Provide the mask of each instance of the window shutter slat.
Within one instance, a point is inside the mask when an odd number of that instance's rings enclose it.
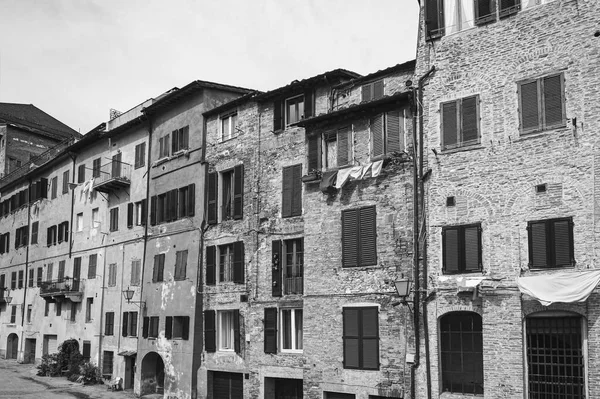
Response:
[[[521,0],[500,0],[500,14],[499,12],[500,18],[502,18],[514,14],[520,10],[521,6]]]
[[[398,152],[402,151],[403,147],[403,133],[401,129],[401,122],[403,122],[402,115],[400,111],[392,111],[387,113],[387,149],[386,153],[391,153]]]
[[[143,320],[142,338],[146,338],[148,337],[149,323],[149,317],[144,317]]]
[[[477,106],[477,97],[475,96],[473,97],[469,97],[462,100],[462,107],[461,111],[462,121],[462,145],[466,142],[473,141],[478,139],[478,129]]]
[[[234,272],[233,279],[235,283],[243,284],[245,282],[244,279],[244,245],[243,241],[238,241],[233,243],[234,257]]]
[[[237,165],[234,169],[234,212],[233,219],[241,219],[243,216],[243,197],[244,189],[243,185],[244,181],[244,165]]]
[[[444,267],[444,271],[449,273],[458,272],[459,270],[459,230],[454,228],[444,230],[443,235],[443,251]]]
[[[134,209],[134,204],[132,203],[128,203],[127,210],[127,224],[128,228],[132,228],[133,227]]]
[[[166,317],[165,332],[165,338],[167,339],[171,339],[172,337],[172,331],[173,317],[169,316]]]
[[[187,196],[188,194],[187,203],[188,207],[188,211],[187,216],[191,217],[195,215],[195,184],[190,184],[188,187]]]
[[[321,139],[319,135],[313,135],[308,137],[308,161],[307,159],[308,167],[308,171],[309,173],[314,170],[321,170],[321,153],[320,149]]]
[[[538,92],[538,82],[536,81],[520,85],[521,115],[521,126],[524,131],[531,130],[539,128],[539,106],[538,101],[539,97]]]
[[[216,285],[215,274],[215,270],[216,266],[215,262],[216,258],[216,246],[208,246],[206,249],[206,285]]]
[[[571,233],[570,221],[566,220],[561,220],[553,222],[554,234],[554,266],[570,266],[572,263],[571,253],[572,254],[571,236],[570,231]]]
[[[273,130],[275,131],[282,130],[283,128],[282,107],[282,102],[280,101],[275,101],[273,105],[274,109],[273,110],[274,119],[273,126]]]
[[[156,225],[157,221],[157,196],[153,196],[151,197],[150,216],[151,220],[150,221],[152,226]]]
[[[444,24],[443,19],[443,7],[440,7],[439,0],[426,0],[425,5],[425,20],[426,40],[430,40],[440,36],[444,33],[442,28]]]
[[[343,360],[344,368],[357,368],[360,366],[359,357],[359,340],[360,334],[359,315],[360,309],[356,308],[343,308],[343,354],[344,358]]]
[[[480,270],[480,248],[479,227],[469,227],[464,229],[464,235],[465,257],[464,262],[466,271],[473,271]]]
[[[337,157],[337,166],[339,167],[344,166],[349,164],[349,128],[345,127],[337,130],[337,144],[338,148]]]
[[[277,353],[277,308],[264,308],[264,353]]]
[[[292,166],[292,188],[291,211],[291,216],[297,216],[302,214],[302,179],[301,181],[302,173],[302,164]]]
[[[373,98],[374,100],[382,98],[384,94],[384,81],[382,80],[378,80],[373,83]]]
[[[154,258],[153,270],[153,274],[152,281],[155,282],[159,281],[158,279],[159,273],[160,255],[155,255]]]
[[[383,135],[383,114],[377,116],[371,120],[371,147],[371,157],[377,157],[383,155],[384,148]]]
[[[282,243],[280,240],[273,240],[272,243],[272,296],[277,297],[283,296],[282,295]]]
[[[238,309],[234,309],[236,310],[233,310],[233,318],[234,340],[234,350],[237,354],[241,353],[241,339],[240,323],[241,325],[240,317],[240,313]]]
[[[216,315],[214,310],[208,310],[204,312],[205,339],[205,348],[206,352],[216,352],[216,333],[215,329]]]
[[[545,127],[558,125],[563,123],[563,110],[562,87],[562,75],[556,75],[554,76],[543,78],[544,94],[544,105]]]
[[[455,101],[443,104],[442,105],[442,127],[443,147],[446,148],[456,145],[458,142],[458,132],[457,125],[458,121],[457,116],[457,103]]]
[[[353,267],[358,266],[358,254],[359,248],[358,234],[359,212],[356,208],[351,210],[346,210],[342,212],[342,261],[343,267]]]
[[[310,89],[304,92],[304,118],[309,118],[313,116],[313,91],[314,90]]]
[[[376,225],[376,211],[375,207],[367,207],[359,210],[359,234],[360,234],[358,251],[359,257],[359,266],[368,266],[377,264]]]
[[[496,20],[496,14],[493,0],[475,0],[475,23],[478,25],[483,25],[487,23],[492,22]]]
[[[371,101],[372,99],[372,84],[364,84],[362,87],[362,101]]]
[[[189,338],[189,327],[190,317],[188,316],[184,316],[186,317],[182,317],[182,339],[184,340],[188,340]]]
[[[534,268],[547,267],[547,255],[546,234],[547,234],[545,222],[539,222],[537,223],[532,223],[530,226],[530,267]]]
[[[208,179],[207,208],[207,224],[217,224],[217,199],[218,179],[218,175],[216,172],[208,173]]]
[[[292,207],[293,185],[293,167],[285,167],[283,169],[282,192],[282,217],[288,217],[292,216]]]

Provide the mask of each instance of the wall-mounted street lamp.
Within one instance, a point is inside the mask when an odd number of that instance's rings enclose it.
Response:
[[[411,292],[411,288],[412,282],[407,278],[402,277],[394,282],[395,288],[397,293],[401,300],[400,302],[393,303],[393,306],[397,306],[401,304],[408,306],[412,313],[412,309],[410,303],[407,299]]]
[[[128,304],[133,303],[137,305],[141,309],[145,308],[145,301],[133,301],[131,300],[133,297],[135,293],[134,289],[133,291],[128,285],[127,289],[122,291],[124,296],[127,301]]]
[[[13,298],[10,295],[10,290],[8,287],[4,287],[0,289],[4,290],[3,291],[3,294],[5,294],[4,299],[7,305],[9,305],[12,301]]]

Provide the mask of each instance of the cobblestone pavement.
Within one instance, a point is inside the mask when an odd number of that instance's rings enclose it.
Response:
[[[71,398],[86,399],[123,399],[136,398],[132,391],[124,391],[116,392],[108,391],[106,385],[101,385],[85,386],[81,384],[72,382],[63,377],[41,377],[36,375],[37,370],[34,364],[20,364],[13,360],[0,359],[0,398],[31,399],[67,399]]]

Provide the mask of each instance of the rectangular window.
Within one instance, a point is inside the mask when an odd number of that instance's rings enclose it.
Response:
[[[11,307],[11,311],[10,322],[12,324],[16,323],[16,319],[17,307],[16,305],[12,305]]]
[[[58,186],[58,177],[56,176],[51,179],[51,199],[53,199],[57,198]]]
[[[31,244],[37,244],[38,242],[38,236],[39,222],[35,221],[37,222],[33,222],[32,226],[31,239]]]
[[[24,287],[24,272],[23,270],[19,270],[18,273],[18,288],[20,289]]]
[[[76,216],[76,231],[79,232],[83,231],[83,213],[78,213]]]
[[[17,272],[15,271],[11,273],[11,290],[15,290],[17,287]]]
[[[449,149],[476,144],[480,143],[479,118],[479,96],[472,96],[453,101],[447,102],[441,104],[442,149]]]
[[[151,338],[156,338],[158,337],[159,329],[159,319],[158,315],[153,317],[149,317],[149,326],[148,337]]]
[[[93,170],[92,174],[93,178],[97,178],[100,177],[101,173],[101,158],[97,158],[93,160]]]
[[[109,229],[111,232],[118,231],[119,223],[119,209],[120,208],[117,207],[110,209],[110,222]]]
[[[61,223],[58,226],[58,233],[57,235],[58,239],[58,243],[67,242],[69,241],[69,223],[70,222],[66,221]]]
[[[9,252],[10,244],[10,233],[6,233],[4,234],[0,234],[0,254],[7,253]]]
[[[65,267],[66,261],[62,260],[63,261],[59,261],[58,275],[57,278],[58,281],[61,282],[64,280],[65,274]]]
[[[568,218],[552,219],[528,222],[529,264],[529,268],[535,269],[540,268],[570,267],[575,265],[574,253],[573,224],[572,218]]]
[[[243,389],[244,374],[240,373],[219,372],[215,371],[208,371],[208,383],[212,388],[213,398],[226,399],[244,399],[244,387]],[[283,395],[275,393],[275,398],[283,398],[302,397],[302,395],[295,396],[289,396],[287,391]]]
[[[81,164],[78,168],[78,183],[82,183],[85,182],[85,164]]]
[[[178,153],[176,152],[180,151],[185,150],[189,148],[189,126],[184,127],[173,131],[171,136],[172,150],[172,154]]]
[[[166,318],[165,334],[165,338],[170,339],[179,339],[188,340],[189,336],[189,316],[176,316],[172,317],[168,316]]]
[[[62,302],[58,301],[55,303],[56,316],[61,316],[62,310]]]
[[[112,377],[113,370],[113,366],[114,352],[112,351],[103,351],[103,361],[102,374],[108,378]]]
[[[169,147],[170,141],[170,135],[167,134],[159,139],[159,155],[158,159],[165,158],[169,157],[169,153],[170,145]]]
[[[378,307],[347,307],[343,309],[343,348],[344,358],[343,363],[345,369],[354,369],[375,370],[379,370],[379,332],[378,311]]]
[[[281,333],[280,341],[282,351],[302,351],[303,347],[303,313],[302,309],[281,309],[281,316],[280,314],[281,325],[280,329]]]
[[[49,263],[47,264],[46,275],[46,280],[47,282],[51,282],[53,279],[53,263]]]
[[[27,323],[31,323],[32,313],[32,306],[30,303],[27,307]]]
[[[286,240],[283,241],[283,249],[285,256],[283,259],[283,279],[284,283],[283,285],[285,294],[303,294],[303,238],[298,239]]]
[[[523,81],[518,83],[519,93],[519,103],[521,130],[522,133],[530,133],[565,126],[565,107],[564,84],[564,78],[563,74],[556,74],[537,79]]]
[[[135,203],[135,224],[136,226],[145,225],[146,223],[146,217],[147,212],[146,199],[143,199],[143,200]]]
[[[323,134],[323,141],[322,145],[323,151],[323,164],[326,169],[336,168],[346,166],[353,163],[352,132],[350,127],[344,127]]]
[[[285,103],[285,108],[286,126],[297,122],[305,118],[304,107],[304,95],[300,95],[286,100]]]
[[[186,277],[187,262],[188,254],[188,250],[182,251],[176,251],[176,259],[174,279],[177,280],[184,280]]]
[[[289,166],[283,168],[282,191],[282,217],[287,217],[298,216],[302,214],[302,164],[296,164],[298,165]]]
[[[145,151],[146,143],[144,142],[137,145],[136,144],[135,151],[135,157],[134,168],[136,169],[144,166],[145,164]]]
[[[127,336],[133,337],[137,336],[137,328],[138,312],[123,312],[122,337],[129,337]]]
[[[19,227],[16,231],[15,238],[15,248],[20,248],[18,247],[26,246],[28,241],[28,226],[24,226],[20,228]]]
[[[94,279],[96,278],[97,260],[97,254],[90,254],[89,257],[88,275],[88,279]]]
[[[44,317],[47,317],[49,314],[50,303],[49,301],[45,301],[44,304],[45,304]]]
[[[225,172],[221,174],[222,185],[221,183],[222,190],[221,197],[222,201],[221,208],[222,209],[221,216],[222,220],[229,220],[233,218],[233,193],[234,173],[233,169]]]
[[[90,323],[92,320],[93,302],[93,298],[87,298],[86,303],[86,317],[85,319],[86,323]]]
[[[36,286],[39,287],[42,285],[43,277],[43,268],[38,266],[37,271]]]
[[[367,207],[342,211],[342,263],[343,267],[354,267],[371,266],[377,264],[376,225],[376,210],[375,206]]]
[[[83,341],[82,356],[84,362],[89,362],[89,361],[91,357],[91,342],[89,341]]]
[[[112,286],[112,287],[116,286],[117,265],[116,263],[115,263],[111,263],[113,264],[109,264],[109,271],[108,282],[108,286]]]
[[[71,302],[71,306],[70,319],[71,322],[76,322],[77,307],[77,303],[73,302]]]
[[[132,260],[131,271],[131,275],[130,284],[133,285],[139,285],[140,281],[141,264],[141,260]]]
[[[114,335],[114,312],[106,312],[105,315],[105,334],[106,336],[110,336]]]
[[[58,235],[58,231],[57,226],[52,226],[47,228],[47,247],[58,244],[57,243]]]
[[[195,212],[195,183],[190,185],[186,186],[179,189],[178,198],[178,217],[182,218],[190,216],[194,216]]]
[[[235,310],[227,310],[225,311],[218,311],[217,314],[218,319],[217,324],[218,350],[223,351],[235,351],[236,335],[236,330],[239,335],[239,320],[235,318],[239,316],[239,311]]]
[[[404,115],[405,110],[394,110],[378,115],[370,120],[371,159],[374,159],[391,155],[404,151],[405,122]],[[348,142],[351,143],[351,138]]]
[[[64,194],[68,193],[69,189],[69,184],[70,176],[69,170],[63,172],[62,187],[62,193]]]
[[[93,208],[92,211],[92,228],[99,228],[100,226],[99,212],[99,208]]]
[[[153,273],[152,282],[160,282],[164,281],[164,270],[165,254],[159,254],[154,256],[154,262]]]
[[[28,287],[34,287],[34,271],[36,271],[32,268],[33,269],[29,269],[28,282]],[[0,290],[5,286],[1,285],[0,285]],[[1,298],[1,294],[0,296]]]
[[[234,169],[227,171],[221,173],[221,220],[240,219],[243,217],[243,186],[244,172],[243,165],[237,165]],[[216,194],[216,186],[213,192],[209,186],[209,213],[211,210],[211,202],[213,202],[211,195]]]
[[[362,102],[376,100],[382,98],[384,94],[384,80],[378,80],[376,81],[367,83],[362,85],[361,91],[362,97]]]
[[[450,274],[476,272],[482,270],[481,237],[481,224],[473,224],[459,226],[443,227],[442,234],[443,270],[444,274]]]
[[[237,135],[237,111],[220,117],[221,135],[221,140],[224,141],[232,138]]]
[[[228,244],[219,246],[219,281],[222,282],[229,281],[233,281],[233,244]]]
[[[495,0],[475,0],[474,4],[475,8],[474,12],[475,14],[475,24],[479,26],[492,22],[496,21],[496,9]]]

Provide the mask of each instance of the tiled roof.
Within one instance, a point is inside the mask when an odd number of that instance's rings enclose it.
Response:
[[[263,94],[262,92],[256,91],[254,92],[248,93],[238,98],[206,111],[203,113],[204,117],[209,117],[209,116],[221,113],[223,111],[228,110],[236,106],[244,103],[253,99],[257,95]]]
[[[0,120],[41,133],[45,133],[60,139],[64,139],[72,137],[78,138],[82,136],[76,131],[38,108],[31,104],[0,103]]]
[[[359,77],[353,80],[352,83],[357,83],[374,79],[379,78],[377,77],[388,75],[396,72],[405,71],[410,71],[414,72],[416,63],[416,60],[411,60],[404,63],[395,65],[372,73],[364,76]],[[343,83],[337,86],[342,86],[345,84]]]

